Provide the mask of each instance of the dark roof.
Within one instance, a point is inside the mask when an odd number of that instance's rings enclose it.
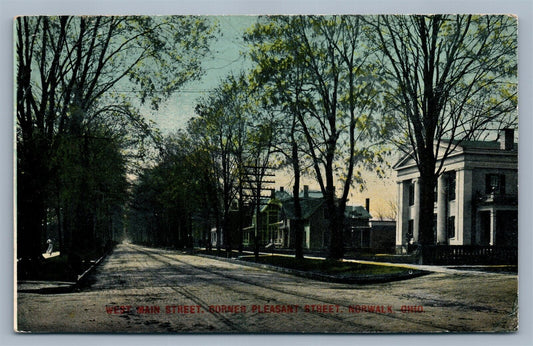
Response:
[[[323,205],[325,199],[319,198],[300,198],[300,204],[302,212],[302,218],[307,219],[311,217],[316,211],[318,209]],[[282,204],[282,209],[288,219],[294,219],[295,215],[294,198],[286,199]]]
[[[288,192],[284,191],[275,191],[275,198],[281,201],[291,198],[291,196]]]
[[[311,217],[324,203],[324,198],[301,198],[300,203],[302,211],[302,218],[307,219]],[[368,213],[364,207],[360,206],[346,206],[345,215],[346,218],[359,219],[370,219],[372,216]],[[295,219],[294,198],[290,198],[282,202],[282,209],[288,219]]]
[[[475,149],[492,150],[496,150],[500,151],[505,152],[505,150],[501,149],[501,144],[498,140],[490,141],[466,140],[459,141],[457,140],[453,140],[453,143],[458,145],[458,147],[463,148],[463,150]],[[395,170],[402,166],[409,158],[413,159],[412,152],[404,155],[392,166]],[[506,152],[514,152],[518,150],[518,143],[514,143],[513,149]],[[441,139],[442,145],[448,145],[443,143],[448,143],[451,141],[448,139]]]
[[[466,149],[482,149],[501,150],[501,144],[500,142],[495,140],[493,141],[484,141],[468,140],[464,140],[459,142],[458,140],[454,140],[453,143],[456,144],[458,143],[458,146],[463,148]],[[447,139],[442,139],[442,142],[444,142],[448,143],[450,141]],[[517,143],[514,143],[514,149],[517,149],[518,145]]]
[[[346,219],[347,218],[370,219],[372,217],[370,214],[364,207],[360,206],[346,206],[345,215]]]
[[[308,192],[308,196],[307,198],[314,198],[316,199],[323,198],[323,195],[321,191],[315,191],[309,190]],[[307,197],[304,197],[304,191],[302,191],[299,193],[299,197],[301,198],[305,198]]]

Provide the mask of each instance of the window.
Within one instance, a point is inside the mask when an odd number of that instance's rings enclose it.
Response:
[[[493,174],[487,174],[486,177],[486,189],[485,193],[488,194],[496,193],[501,194],[505,194],[505,175]]]
[[[456,196],[456,177],[455,172],[451,172],[447,177],[447,191],[448,201],[452,201],[455,200]]]
[[[448,216],[447,228],[447,232],[448,238],[455,238],[455,216],[450,216],[449,218]]]
[[[361,247],[364,248],[369,248],[370,246],[370,229],[361,229]]]
[[[407,242],[410,243],[411,239],[413,238],[414,228],[414,220],[410,219],[412,220],[408,220],[408,228],[407,232],[406,237]]]
[[[414,205],[415,193],[415,187],[413,182],[411,180],[409,183],[408,190],[409,188],[408,194],[409,192],[409,206],[410,206]]]
[[[433,232],[434,240],[437,240],[437,224],[438,216],[435,212],[433,215]]]

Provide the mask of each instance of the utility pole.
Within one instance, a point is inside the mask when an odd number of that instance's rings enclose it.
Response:
[[[261,206],[265,204],[261,202],[261,198],[270,198],[270,195],[266,196],[261,193],[265,190],[271,190],[271,187],[265,187],[275,183],[275,180],[263,180],[267,177],[272,177],[276,175],[269,172],[272,168],[268,167],[268,166],[256,164],[256,165],[243,166],[245,173],[245,178],[241,181],[247,184],[247,186],[241,189],[251,191],[251,194],[244,196],[251,197],[255,208],[256,220],[254,230],[253,242],[254,246],[254,255],[256,263],[259,257],[259,250],[260,244],[259,240],[260,234],[259,235],[261,220]]]

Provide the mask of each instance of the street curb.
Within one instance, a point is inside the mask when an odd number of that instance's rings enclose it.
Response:
[[[34,289],[25,289],[19,290],[17,287],[17,292],[35,293],[46,294],[54,294],[69,293],[84,286],[90,273],[92,273],[97,266],[113,251],[111,250],[103,255],[99,258],[87,269],[81,274],[77,276],[76,282],[61,282],[61,285],[57,285],[53,286]],[[17,283],[17,286],[20,282],[22,285],[26,281],[21,281]]]
[[[73,286],[72,289],[83,287],[83,286],[86,282],[88,277],[101,262],[110,254],[111,254],[112,250],[106,253],[99,258],[84,272],[80,275],[78,275],[76,282]]]
[[[429,271],[414,269],[405,274],[389,274],[375,275],[347,276],[340,275],[338,276],[309,272],[286,268],[265,264],[260,264],[243,260],[236,258],[226,258],[202,254],[193,254],[196,256],[208,258],[252,267],[275,271],[319,281],[336,283],[355,284],[368,284],[381,283],[405,280],[426,275],[432,273]]]

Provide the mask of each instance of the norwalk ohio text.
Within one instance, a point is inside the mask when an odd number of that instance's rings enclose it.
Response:
[[[424,313],[424,307],[420,305],[403,305],[399,306],[385,305],[373,305],[357,304],[344,306],[333,304],[306,304],[302,305],[290,304],[255,304],[251,305],[210,305],[206,306],[198,305],[142,305],[138,306],[128,305],[106,305],[105,310],[108,315],[135,314],[201,314],[206,312],[211,313],[225,314],[248,313],[294,314],[299,313],[380,313],[386,314],[401,313]]]

